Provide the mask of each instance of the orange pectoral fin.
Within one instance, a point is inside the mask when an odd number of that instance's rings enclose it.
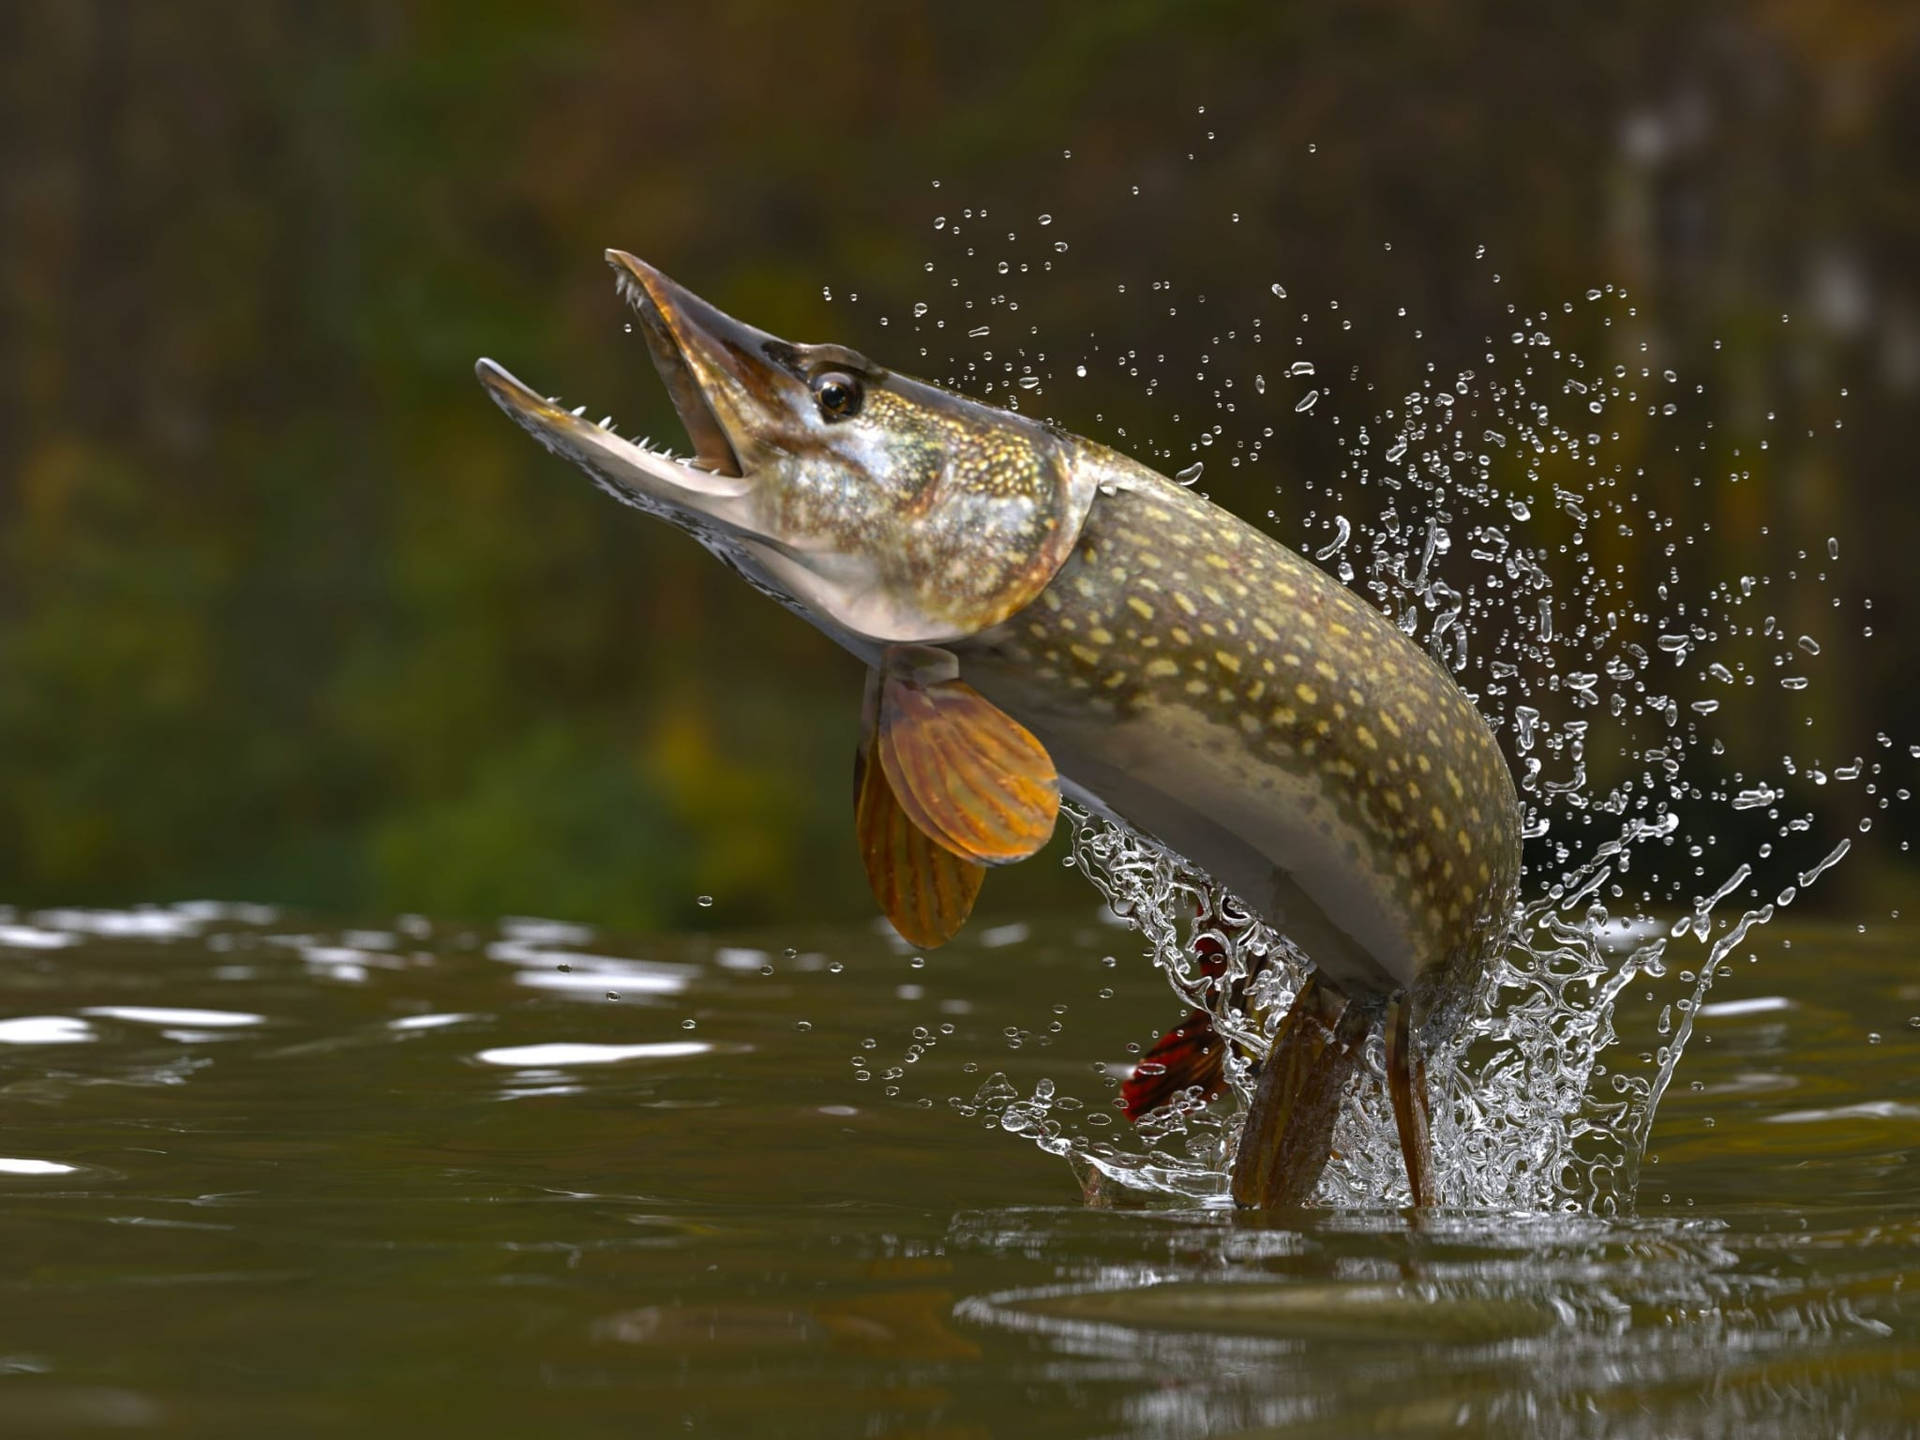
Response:
[[[864,747],[856,762],[856,831],[861,854],[873,894],[889,921],[908,943],[929,949],[945,943],[963,928],[984,880],[985,868],[947,850],[912,822],[901,807],[878,757],[878,732],[870,725]]]
[[[878,706],[878,757],[899,805],[913,824],[956,854],[983,864],[1008,864],[1031,856],[1051,838],[1059,809],[1059,777],[1043,745],[1022,725],[958,679],[926,684],[891,673],[882,680]]]

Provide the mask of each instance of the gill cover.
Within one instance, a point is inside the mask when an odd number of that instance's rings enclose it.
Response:
[[[542,398],[489,361],[480,362],[481,383],[514,419],[622,499],[682,524],[748,575],[829,631],[879,646],[956,639],[999,624],[1034,600],[1069,556],[1095,495],[1097,465],[1081,463],[1084,442],[1032,420],[894,373],[843,346],[791,344],[731,318],[629,254],[612,250],[607,255],[694,447],[685,461],[633,443]]]

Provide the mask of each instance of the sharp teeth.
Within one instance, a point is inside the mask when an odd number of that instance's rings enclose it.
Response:
[[[586,408],[583,404],[573,408],[570,413],[577,418],[582,417]]]
[[[613,417],[609,415],[602,418],[599,424],[599,428],[611,431],[613,424]]]

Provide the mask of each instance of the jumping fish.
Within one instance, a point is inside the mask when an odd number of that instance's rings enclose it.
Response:
[[[933,947],[962,928],[988,867],[1029,857],[1052,835],[1061,793],[1124,820],[1206,872],[1302,949],[1315,968],[1276,1027],[1233,1162],[1232,1194],[1243,1206],[1293,1205],[1308,1198],[1328,1158],[1334,1119],[1371,1027],[1384,1019],[1390,1092],[1414,1203],[1436,1198],[1422,1057],[1456,1020],[1506,927],[1520,867],[1520,818],[1509,768],[1487,725],[1447,672],[1374,608],[1271,537],[1136,461],[1049,424],[908,378],[838,344],[792,344],[734,320],[624,251],[607,255],[695,450],[686,460],[619,436],[480,360],[478,379],[508,415],[618,499],[681,526],[751,584],[809,621],[869,665],[854,789],[858,843],[875,897],[905,939]],[[1165,1040],[1198,1075],[1218,1072],[1220,1046],[1197,1018]]]

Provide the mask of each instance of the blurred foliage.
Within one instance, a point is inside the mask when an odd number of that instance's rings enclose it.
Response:
[[[0,897],[30,903],[220,894],[347,909],[526,910],[631,925],[698,923],[703,891],[728,921],[868,913],[848,826],[858,667],[662,528],[618,510],[499,420],[470,380],[481,353],[664,436],[675,424],[615,305],[599,251],[627,246],[753,322],[802,338],[839,338],[936,376],[967,369],[963,352],[919,358],[875,322],[922,297],[935,200],[1057,215],[1075,256],[1020,292],[1037,334],[1147,342],[1115,286],[1165,274],[1230,306],[1284,273],[1301,296],[1370,297],[1430,316],[1422,348],[1364,313],[1319,353],[1394,383],[1475,353],[1498,319],[1470,256],[1496,245],[1507,292],[1536,308],[1609,280],[1631,286],[1657,348],[1704,366],[1718,445],[1752,441],[1769,410],[1797,438],[1848,388],[1847,427],[1773,447],[1747,487],[1673,496],[1712,577],[1784,571],[1811,536],[1852,534],[1843,593],[1875,600],[1880,641],[1832,654],[1821,742],[1849,754],[1877,727],[1913,735],[1914,396],[1920,363],[1920,12],[1903,0],[1616,6],[1131,0],[827,10],[744,0],[709,3],[65,3],[0,7]],[[1184,450],[1201,387],[1155,396],[1101,377],[1046,403],[1069,426],[1125,445]],[[1197,352],[1214,332],[1201,305],[1153,319],[1150,343]],[[987,905],[1068,893],[1057,866],[998,875]],[[1275,507],[1272,473],[1224,475],[1215,496],[1253,515]],[[1332,466],[1334,437],[1300,430],[1288,467]],[[1757,715],[1753,754],[1785,748]]]

